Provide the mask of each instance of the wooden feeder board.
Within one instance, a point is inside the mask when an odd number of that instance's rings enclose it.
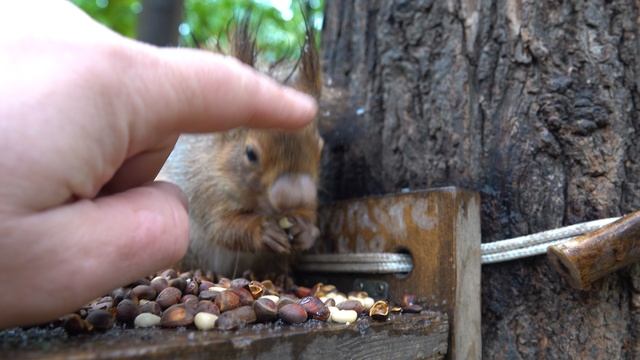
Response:
[[[210,359],[404,359],[409,358],[432,359],[481,359],[480,316],[480,227],[478,194],[457,188],[441,188],[432,190],[343,201],[320,208],[319,223],[323,237],[313,253],[340,253],[403,252],[411,255],[414,269],[408,274],[396,275],[296,272],[297,283],[320,281],[337,285],[341,289],[351,289],[359,283],[382,283],[389,299],[397,304],[404,293],[415,294],[427,310],[417,314],[392,315],[387,322],[377,322],[367,317],[347,325],[313,321],[297,326],[255,325],[249,328],[231,332],[163,329],[114,329],[102,334],[68,337],[59,331],[37,329],[23,330],[20,343],[5,340],[12,337],[0,335],[0,358],[93,359],[128,358],[163,359],[167,358]]]

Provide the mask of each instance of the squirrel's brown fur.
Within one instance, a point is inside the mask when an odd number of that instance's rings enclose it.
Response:
[[[273,260],[277,253],[286,254],[292,250],[309,248],[318,236],[316,221],[316,189],[322,144],[315,121],[303,129],[293,132],[270,130],[236,129],[223,133],[200,135],[183,135],[159,175],[160,179],[172,181],[181,187],[189,198],[190,220],[190,247],[182,263],[183,267],[208,269],[230,277],[235,268],[277,271],[276,264],[285,262]],[[307,40],[303,48],[294,87],[318,98],[321,87],[320,67],[312,29],[307,24]],[[230,42],[233,56],[254,67],[256,59],[256,44],[249,26],[249,18],[244,18],[237,25]],[[284,217],[290,219],[294,226],[286,232],[277,223]]]

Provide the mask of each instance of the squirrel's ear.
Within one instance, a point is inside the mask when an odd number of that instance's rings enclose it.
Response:
[[[256,37],[255,30],[251,28],[251,11],[247,11],[236,23],[232,33],[229,35],[230,51],[231,55],[248,65],[254,67],[256,62],[257,54]]]
[[[309,22],[308,14],[303,13],[305,28],[305,41],[302,47],[300,62],[294,87],[318,99],[320,97],[322,86],[321,65],[320,65],[318,45],[316,43],[316,33],[313,27]]]

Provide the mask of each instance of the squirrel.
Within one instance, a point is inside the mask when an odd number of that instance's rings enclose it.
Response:
[[[234,276],[237,269],[270,272],[287,272],[288,256],[291,252],[309,249],[320,234],[316,225],[317,187],[323,142],[315,121],[298,131],[261,130],[240,128],[221,133],[181,135],[172,152],[158,175],[158,179],[173,182],[185,192],[189,200],[190,241],[187,253],[179,265],[181,268],[210,270],[222,276]],[[314,40],[314,30],[306,21],[306,37],[297,66],[294,88],[313,96],[318,100],[321,92],[321,73],[318,52]],[[250,28],[249,20],[246,16],[238,24],[230,37],[231,54],[243,62],[255,68],[257,55],[256,39]]]

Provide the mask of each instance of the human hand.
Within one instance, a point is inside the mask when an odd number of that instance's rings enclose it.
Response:
[[[79,308],[84,303],[112,289],[178,261],[186,250],[188,242],[188,219],[184,196],[174,185],[152,182],[181,132],[205,132],[223,130],[238,126],[296,128],[305,125],[315,114],[316,106],[311,98],[281,86],[232,59],[198,50],[157,48],[126,39],[97,24],[67,1],[60,0],[0,2],[0,167],[0,328],[42,322]]]

